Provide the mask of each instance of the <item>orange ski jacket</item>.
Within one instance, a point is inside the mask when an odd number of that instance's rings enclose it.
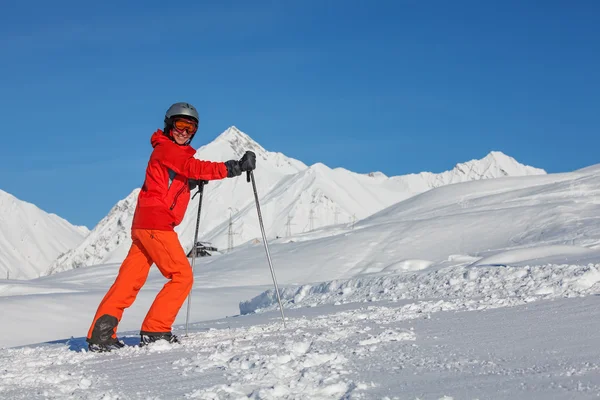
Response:
[[[214,162],[199,160],[193,157],[197,151],[188,145],[182,146],[175,143],[159,129],[151,136],[151,143],[154,149],[150,157],[146,171],[145,181],[139,194],[132,225],[132,229],[150,229],[170,231],[180,224],[185,214],[190,198],[190,191],[187,178],[199,180],[214,180],[227,178],[227,168],[224,162]]]

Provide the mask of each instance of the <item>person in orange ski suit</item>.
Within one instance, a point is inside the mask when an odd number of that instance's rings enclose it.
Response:
[[[125,345],[116,337],[117,327],[125,309],[132,305],[139,291],[146,281],[151,265],[155,264],[168,281],[157,295],[142,324],[140,334],[140,346],[159,340],[166,340],[172,343],[179,341],[172,333],[172,325],[192,286],[193,278],[190,264],[174,229],[182,221],[190,199],[190,190],[201,180],[215,180],[238,176],[255,168],[256,158],[253,152],[247,151],[241,159],[222,162],[203,161],[194,158],[196,151],[189,145],[198,128],[199,117],[196,109],[188,103],[175,103],[166,112],[164,130],[158,130],[150,137],[153,149],[146,171],[145,181],[139,194],[131,230],[132,244],[113,284],[100,303],[87,336],[88,350],[98,352],[110,351]]]

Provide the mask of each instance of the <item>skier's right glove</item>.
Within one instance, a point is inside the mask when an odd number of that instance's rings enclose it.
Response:
[[[256,156],[254,152],[250,151],[246,151],[243,157],[239,160],[240,167],[242,171],[251,171],[255,169],[256,167]]]
[[[193,191],[198,185],[198,181],[195,179],[188,178],[188,186],[190,191]]]
[[[195,189],[200,183],[206,184],[209,182],[205,180],[198,180],[190,178],[188,178],[188,182],[189,190],[191,191]]]
[[[242,171],[240,164],[238,160],[230,160],[225,162],[225,166],[227,167],[227,177],[230,178],[235,177],[241,175]]]

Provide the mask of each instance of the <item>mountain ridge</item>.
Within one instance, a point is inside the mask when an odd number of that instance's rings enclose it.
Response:
[[[512,176],[545,174],[544,170],[520,164],[515,159],[500,152],[491,152],[481,159],[456,164],[453,169],[436,174],[429,172],[388,177],[380,172],[356,173],[341,167],[331,168],[320,161],[309,166],[281,153],[268,151],[235,126],[231,126],[210,142],[196,149],[196,158],[214,161],[224,161],[241,157],[246,150],[253,150],[257,156],[256,184],[268,239],[283,237],[335,224],[352,224],[398,202],[436,187],[473,180]],[[222,250],[227,250],[230,240],[236,245],[261,238],[251,185],[243,177],[213,181],[206,185],[202,208],[200,240],[209,241]],[[130,245],[130,227],[139,188],[135,188],[127,197],[117,203],[80,244],[67,251],[51,263],[43,274],[51,274],[76,268],[104,263],[119,263],[126,255]],[[197,202],[192,200],[181,224],[176,230],[185,249],[189,250],[192,245],[198,206]]]

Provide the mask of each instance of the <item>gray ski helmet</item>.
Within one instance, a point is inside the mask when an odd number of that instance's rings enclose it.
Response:
[[[197,111],[195,107],[188,103],[183,102],[179,102],[174,104],[170,106],[165,115],[165,123],[171,122],[174,116],[185,116],[190,117],[196,120],[196,122],[199,122],[199,116]]]

